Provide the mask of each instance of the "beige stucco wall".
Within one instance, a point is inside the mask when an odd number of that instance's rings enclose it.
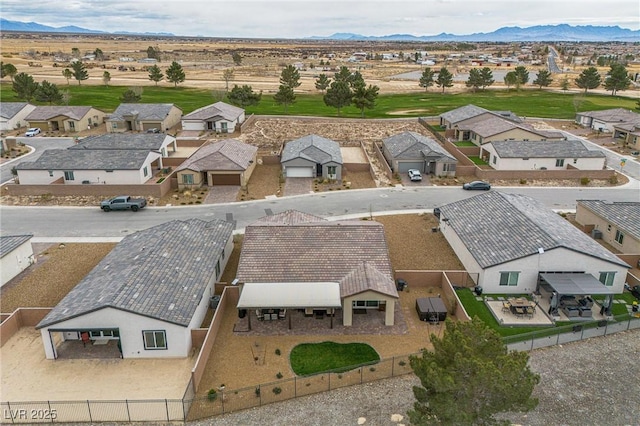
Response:
[[[640,240],[627,232],[620,229],[624,236],[622,245],[615,240],[616,233],[619,229],[616,225],[608,221],[580,204],[578,204],[576,211],[576,222],[584,226],[587,225],[593,225],[595,230],[596,228],[602,232],[602,240],[621,252],[627,254],[633,254],[640,253]]]
[[[353,309],[352,305],[353,301],[358,301],[375,300],[381,302],[386,302],[385,319],[385,325],[390,326],[394,325],[394,319],[395,303],[397,299],[386,295],[372,291],[366,291],[356,295],[345,297],[342,302],[343,306],[343,326],[351,326],[353,322]]]

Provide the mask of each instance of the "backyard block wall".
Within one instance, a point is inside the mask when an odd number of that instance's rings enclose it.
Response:
[[[2,317],[3,321],[0,325],[0,347],[4,345],[21,327],[35,327],[53,308],[19,308],[11,314],[7,316],[3,313]]]

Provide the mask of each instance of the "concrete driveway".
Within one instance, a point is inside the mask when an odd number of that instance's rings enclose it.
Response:
[[[284,196],[288,196],[308,194],[312,192],[312,188],[313,178],[286,178],[283,193],[284,191]]]

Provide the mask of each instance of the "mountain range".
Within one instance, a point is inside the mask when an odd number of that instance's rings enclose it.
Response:
[[[448,41],[459,42],[534,42],[538,41],[607,42],[640,42],[640,30],[623,29],[618,26],[573,26],[566,24],[558,25],[543,25],[527,27],[503,27],[489,33],[476,33],[465,35],[460,35],[445,33],[434,35],[415,36],[408,34],[394,34],[382,36],[369,36],[351,33],[336,33],[329,36],[314,36],[307,39],[328,40],[375,41],[389,41],[444,42]],[[63,33],[99,34],[150,35],[170,37],[175,34],[164,33],[116,32],[112,33],[73,26],[53,27],[31,22],[27,23],[0,18],[0,31]]]

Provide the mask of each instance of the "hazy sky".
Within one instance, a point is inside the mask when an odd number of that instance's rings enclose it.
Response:
[[[101,31],[166,32],[184,36],[298,38],[330,35],[339,31],[376,36],[401,33],[416,35],[435,35],[440,33],[467,34],[492,31],[505,26],[525,27],[550,24],[593,25],[615,25],[634,30],[640,29],[640,1],[636,0],[411,0],[385,1],[345,0],[340,1],[322,0],[119,0],[0,0],[0,17],[10,20],[37,23],[57,27],[72,25]]]

